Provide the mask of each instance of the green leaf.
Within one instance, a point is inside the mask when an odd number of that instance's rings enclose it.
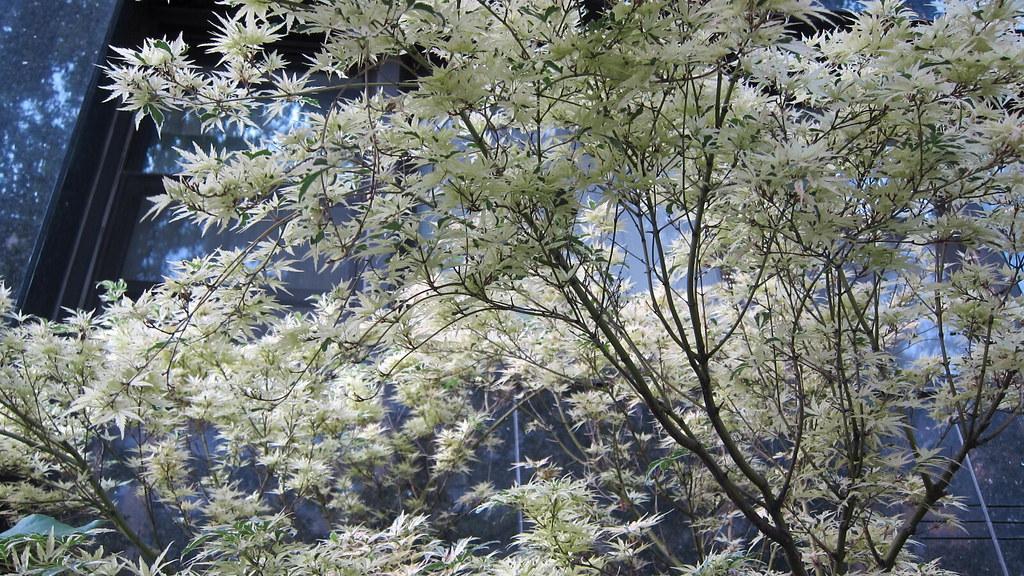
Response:
[[[650,464],[645,475],[649,479],[653,472],[654,472],[668,467],[685,455],[685,452],[681,450],[675,450],[672,454],[655,460]]]
[[[330,338],[325,338],[321,343],[319,347],[320,352],[325,352],[332,343],[334,341]]]
[[[63,523],[49,516],[40,514],[33,514],[21,519],[16,525],[0,534],[0,539],[6,539],[20,536],[37,535],[47,536],[52,533],[57,537],[75,534],[86,534],[102,526],[103,520],[95,520],[79,527],[74,527]]]
[[[301,182],[298,195],[298,200],[301,201],[308,189],[318,177],[322,175],[327,169],[325,168],[313,172],[305,176]]]
[[[157,40],[153,43],[157,48],[161,49],[168,53],[173,55],[173,51],[167,42],[163,40]]]
[[[428,4],[424,2],[415,2],[411,5],[410,10],[420,10],[428,13],[434,16],[440,16],[433,7]]]
[[[182,552],[182,556],[186,556],[218,535],[215,533],[206,533],[195,538],[186,546]]]
[[[157,107],[151,104],[146,104],[143,110],[152,117],[158,128],[162,126],[164,122],[165,117],[162,111]]]
[[[755,313],[754,318],[756,324],[759,328],[763,328],[767,324],[770,319],[770,312],[762,310]]]
[[[147,354],[163,350],[169,345],[169,340],[163,340],[158,342],[157,342],[147,348]]]

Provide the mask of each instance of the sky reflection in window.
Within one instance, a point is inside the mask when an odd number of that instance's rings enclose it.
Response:
[[[0,13],[0,177],[0,276],[8,286],[17,289],[22,280],[51,195],[59,177],[67,147],[99,56],[116,0],[6,0]]]

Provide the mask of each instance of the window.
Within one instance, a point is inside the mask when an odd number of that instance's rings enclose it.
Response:
[[[104,96],[95,83],[80,119],[82,128],[68,155],[68,173],[55,195],[53,217],[40,241],[19,302],[24,311],[50,317],[59,315],[61,308],[91,308],[99,305],[96,284],[103,279],[126,278],[131,293],[136,294],[170,272],[170,262],[204,254],[217,247],[240,247],[259,234],[201,233],[191,223],[174,220],[169,212],[145,221],[141,217],[151,208],[146,198],[162,191],[162,178],[176,172],[176,146],[210,145],[237,150],[247,142],[271,135],[288,117],[279,118],[267,127],[220,135],[200,134],[198,120],[184,115],[169,116],[161,139],[148,121],[137,131],[128,116],[117,112],[115,103],[103,102]],[[127,2],[119,13],[112,37],[106,41],[114,45],[137,45],[146,37],[182,34],[189,45],[201,45],[212,32],[213,12],[221,9],[211,0],[192,0],[172,4]],[[325,275],[310,264],[287,280],[293,294],[284,296],[287,304],[299,304],[348,272],[342,268]],[[288,38],[277,49],[296,62],[313,47],[308,40]],[[388,64],[375,73],[375,80],[398,83],[401,75],[396,64]],[[355,79],[352,88],[341,95],[354,96],[362,91]],[[324,94],[320,102],[326,106],[334,94]],[[110,51],[98,60],[105,61],[112,55]]]
[[[191,221],[175,219],[173,211],[168,210],[155,217],[144,217],[152,206],[147,198],[163,192],[163,178],[177,173],[178,148],[190,149],[194,146],[233,150],[247,149],[249,144],[272,138],[275,132],[299,120],[300,105],[292,105],[286,113],[259,128],[233,129],[225,133],[201,133],[199,119],[183,114],[168,115],[159,138],[155,130],[147,129],[145,138],[136,140],[123,169],[117,196],[116,221],[125,224],[110,232],[118,237],[100,257],[96,279],[123,278],[128,282],[130,296],[134,295],[171,274],[174,262],[208,254],[218,248],[242,248],[262,235],[268,226],[258,225],[243,232],[209,230],[205,234]],[[304,261],[284,279],[289,291],[278,295],[279,300],[290,306],[303,306],[310,296],[327,290],[356,271],[350,263],[329,270],[318,270],[314,262]],[[320,104],[326,110],[336,98],[359,98],[363,91],[362,78],[350,80],[351,88],[321,95]],[[390,77],[397,81],[397,65],[387,64],[373,73],[372,81],[387,82]],[[336,219],[346,217],[336,208]]]
[[[94,66],[107,40],[107,26],[114,12],[116,0],[68,0],[54,10],[54,3],[46,0],[12,0],[4,4],[4,12],[0,19],[0,106],[0,141],[4,151],[0,158],[0,277],[16,292],[22,284],[37,235],[45,220],[51,193],[61,178],[63,161],[83,102],[98,71]],[[91,22],[92,26],[81,26],[81,22]]]

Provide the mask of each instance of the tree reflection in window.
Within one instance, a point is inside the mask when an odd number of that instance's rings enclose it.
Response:
[[[23,278],[52,193],[58,181],[65,153],[95,67],[116,0],[66,0],[56,10],[52,0],[6,0],[0,19],[0,142],[3,152],[0,156],[0,276],[8,286],[17,289]]]
[[[138,286],[153,284],[172,274],[176,262],[209,254],[218,248],[241,248],[258,239],[265,230],[258,225],[243,231],[209,229],[204,233],[192,222],[175,218],[173,210],[166,210],[155,217],[145,217],[151,206],[147,200],[142,200],[133,218],[134,225],[119,276]],[[180,149],[211,148],[230,151],[272,147],[274,135],[302,122],[303,112],[311,110],[310,104],[292,103],[287,105],[282,113],[270,119],[257,120],[258,126],[240,128],[233,126],[222,131],[202,132],[200,119],[188,114],[168,114],[159,136],[155,135],[146,145],[136,176],[129,185],[140,189],[126,191],[130,195],[151,196],[162,192],[161,178],[176,173]],[[345,279],[354,276],[354,264],[350,262],[327,268],[310,258],[295,264],[296,271],[287,273],[283,279],[290,293],[282,296],[285,303],[300,307],[310,296],[327,291]],[[360,78],[349,80],[349,87],[336,91],[317,94],[321,110],[328,110],[335,100],[362,97],[364,88]],[[398,64],[388,63],[372,76],[374,83],[398,82]],[[346,217],[344,209],[336,206],[332,210],[333,219],[340,220]],[[328,79],[320,79],[325,86]]]

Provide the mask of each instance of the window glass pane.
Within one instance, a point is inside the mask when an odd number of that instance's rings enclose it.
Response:
[[[138,220],[129,243],[123,269],[120,276],[127,280],[143,284],[155,283],[172,274],[175,263],[181,260],[204,256],[219,248],[244,248],[252,242],[257,241],[272,224],[268,222],[266,226],[259,224],[242,232],[208,230],[204,235],[195,224],[186,219],[174,219],[173,211],[169,210],[154,218],[142,219],[149,208],[149,202],[143,202],[137,216]],[[310,297],[328,290],[345,279],[354,276],[353,263],[344,263],[336,267],[319,267],[310,259],[294,264],[295,271],[286,273],[283,279],[290,294],[278,295],[282,301],[289,304],[300,305]],[[334,218],[345,218],[343,211],[337,208]]]
[[[159,282],[164,277],[171,276],[176,262],[207,255],[219,248],[244,248],[261,236],[268,226],[257,225],[243,232],[209,230],[203,233],[199,227],[188,219],[176,219],[173,210],[168,210],[154,218],[144,218],[150,207],[150,202],[143,198],[137,212],[120,276],[124,279],[144,285]],[[244,150],[272,139],[275,133],[284,131],[301,121],[303,111],[310,107],[291,103],[281,115],[258,126],[241,129],[235,127],[222,131],[202,132],[199,119],[189,114],[169,114],[159,136],[147,145],[141,168],[141,173],[154,175],[175,174],[178,170],[179,149],[191,149],[196,146],[206,149]],[[349,265],[319,270],[312,260],[295,264],[296,271],[287,274],[284,279],[291,295],[281,295],[287,303],[300,304],[312,295],[328,290],[351,273]],[[132,190],[130,194],[152,195],[161,191],[162,185],[158,184],[155,188]],[[357,97],[361,90],[355,89],[345,97]],[[333,97],[325,96],[322,105],[326,108]],[[340,210],[334,217],[345,218]]]
[[[941,13],[944,0],[904,0],[904,5],[915,12],[919,17],[929,19],[934,18]],[[864,7],[864,3],[860,0],[822,0],[821,5],[830,10],[861,11]]]
[[[10,287],[17,289],[22,279],[59,173],[70,138],[109,26],[117,0],[6,0],[0,13],[0,148],[3,152],[0,156],[0,275]]]
[[[999,413],[993,425],[994,429],[1006,426],[999,436],[974,451],[971,456],[971,462],[978,481],[979,490],[985,501],[995,535],[999,542],[1004,559],[1011,570],[1024,569],[1024,518],[1024,459],[1019,448],[1024,444],[1024,423],[1018,415]]]
[[[950,496],[959,500],[960,508],[951,506],[949,500],[939,507],[943,513],[952,514],[959,526],[949,523],[945,517],[932,513],[925,516],[912,539],[918,543],[909,549],[925,560],[940,559],[943,568],[959,573],[980,576],[1001,576],[1001,570],[994,553],[995,546],[985,520],[985,512],[981,504],[981,497],[985,497],[984,490],[980,495],[974,484],[970,471],[965,466],[956,473],[948,490]],[[946,422],[939,423],[931,421],[919,411],[915,416],[918,446],[927,447],[942,447],[944,456],[950,457],[960,447],[959,436],[951,430]]]
[[[287,104],[283,113],[272,119],[261,121],[257,119],[258,126],[242,129],[232,126],[223,131],[215,130],[203,133],[200,120],[192,115],[180,113],[168,114],[159,136],[146,143],[140,164],[134,168],[139,174],[126,180],[126,197],[143,197],[134,219],[119,277],[139,285],[152,284],[171,274],[175,262],[208,254],[219,248],[242,248],[259,237],[266,227],[259,225],[244,232],[210,230],[203,234],[197,225],[186,219],[175,220],[171,209],[154,219],[142,219],[152,205],[144,197],[159,193],[161,189],[157,176],[178,173],[178,149],[192,149],[195,144],[205,149],[243,150],[252,146],[273,146],[273,137],[302,121],[302,112],[314,110],[309,104]],[[291,295],[281,299],[296,306],[313,294],[324,292],[343,280],[354,276],[354,264],[350,262],[328,269],[319,269],[314,262],[307,260],[295,265],[296,271],[287,274],[284,280]],[[322,112],[328,110],[337,99],[361,99],[364,90],[363,77],[340,81],[321,77],[314,79],[313,86],[339,86],[339,90],[320,93],[315,96]],[[397,64],[386,63],[370,78],[375,82],[398,82]],[[339,206],[333,209],[335,220],[343,220],[348,217],[344,209]]]
[[[314,110],[309,104],[288,103],[280,115],[273,118],[253,118],[258,125],[241,129],[234,125],[226,125],[225,130],[213,130],[203,133],[201,121],[194,114],[168,113],[159,138],[155,137],[147,146],[140,170],[148,174],[173,174],[178,172],[179,149],[191,150],[195,144],[207,151],[210,147],[231,150],[243,150],[273,139],[275,134],[286,131],[302,121],[302,113]],[[360,98],[363,92],[361,78],[343,80],[329,79],[322,75],[315,75],[309,86],[337,86],[346,88],[313,95],[309,99],[319,103],[321,112],[327,110],[336,99],[351,99]]]
[[[196,145],[205,150],[209,150],[211,146],[217,149],[244,150],[265,140],[272,139],[275,133],[284,131],[298,123],[301,117],[301,111],[311,109],[298,103],[286,105],[284,113],[268,121],[261,122],[259,126],[240,129],[233,127],[224,131],[210,131],[204,134],[201,129],[201,121],[193,115],[177,113],[168,114],[159,139],[153,141],[147,148],[141,171],[150,174],[173,174],[178,172],[178,160],[180,156],[176,149],[191,150]]]

